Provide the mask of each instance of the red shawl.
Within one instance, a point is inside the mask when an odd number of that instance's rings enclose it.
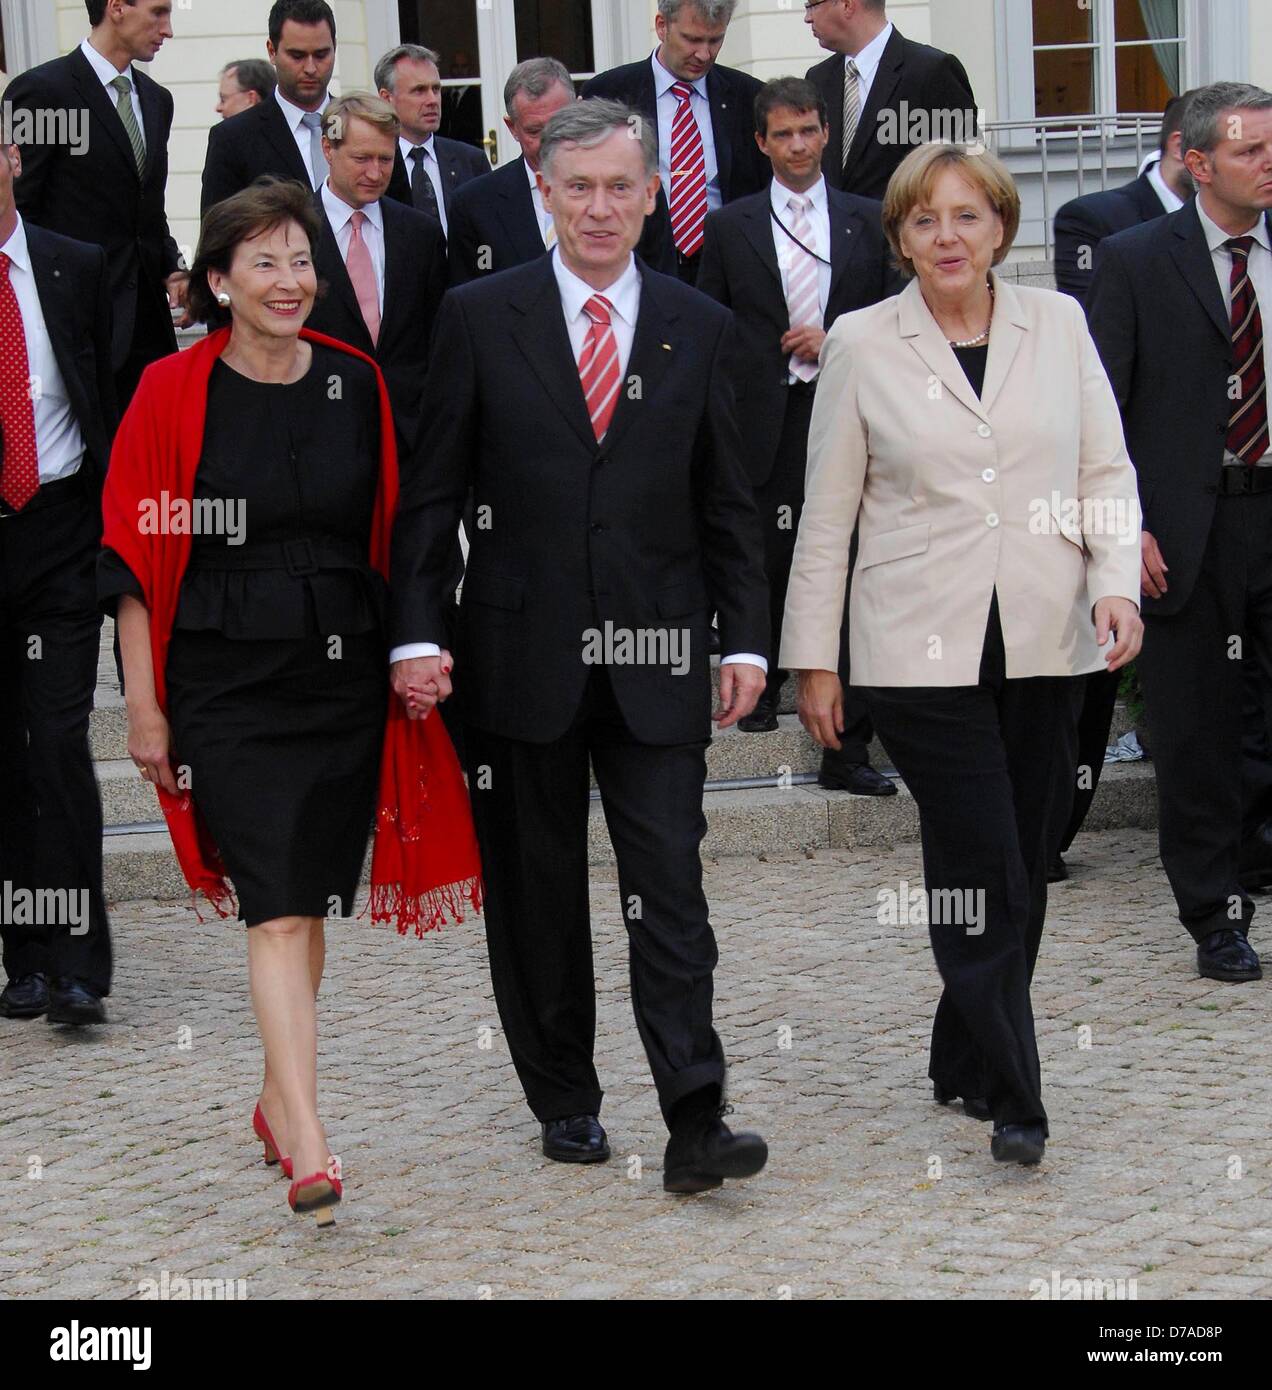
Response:
[[[140,583],[149,613],[155,690],[159,706],[167,715],[166,659],[181,586],[193,543],[190,534],[142,534],[138,526],[143,505],[167,499],[192,501],[197,467],[202,453],[210,373],[230,337],[223,328],[187,350],[149,365],[117,432],[103,495],[104,546],[117,553]],[[417,936],[440,925],[447,915],[462,921],[464,899],[480,911],[482,892],[479,857],[467,794],[454,750],[439,716],[413,722],[390,691],[382,757],[372,872],[371,911],[373,921],[395,920],[400,935],[413,928]],[[191,890],[203,893],[223,917],[238,912],[222,858],[190,792],[174,796],[156,788],[178,860]],[[392,525],[398,498],[398,465],[392,411],[379,368],[381,460],[370,547],[370,563],[387,581]],[[305,329],[300,336],[375,365],[364,353],[321,334]]]

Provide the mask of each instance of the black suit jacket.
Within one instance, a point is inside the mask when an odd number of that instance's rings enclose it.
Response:
[[[1162,599],[1142,598],[1144,612],[1165,615],[1179,611],[1193,591],[1210,531],[1232,404],[1227,393],[1233,365],[1230,322],[1194,199],[1179,211],[1114,235],[1102,244],[1100,261],[1087,296],[1087,319],[1120,406],[1128,450],[1137,471],[1144,529],[1154,536],[1170,569],[1169,588]]]
[[[458,190],[468,183],[490,173],[492,167],[483,151],[464,142],[434,135],[434,149],[442,175],[443,204],[449,221],[452,213],[453,198]],[[399,143],[393,173],[387,195],[409,206],[414,206],[409,174]]]
[[[896,27],[886,44],[856,130],[846,169],[843,154],[843,109],[844,55],[835,54],[810,68],[806,75],[827,102],[830,137],[823,156],[823,170],[831,186],[881,201],[892,173],[915,145],[908,140],[907,123],[899,118],[908,112],[969,111],[975,124],[975,101],[968,76],[959,59],[950,53],[906,39]],[[891,112],[897,116],[898,132],[904,139],[881,141],[880,115]]]
[[[791,326],[774,241],[769,188],[709,214],[697,288],[733,311],[736,329],[733,367],[737,396],[737,412],[748,472],[754,487],[768,480],[778,453],[785,413],[790,357],[781,351],[781,339]],[[902,289],[882,228],[880,203],[829,188],[831,285],[824,325],[827,331],[840,314],[868,306]]]
[[[419,450],[405,473],[393,544],[391,645],[437,640],[444,631],[448,568],[455,530],[471,484],[477,517],[461,604],[455,675],[467,722],[532,744],[551,742],[565,733],[580,706],[590,669],[584,659],[589,629],[687,631],[690,668],[679,676],[666,664],[614,664],[608,667],[616,700],[636,739],[657,745],[696,742],[709,737],[711,689],[707,640],[712,610],[717,611],[724,651],[768,654],[769,624],[759,522],[741,459],[727,359],[731,326],[728,312],[677,280],[640,266],[642,289],[634,343],[609,432],[598,446],[589,420],[551,260],[543,259],[451,290],[442,302],[427,383]]]
[[[1092,279],[1100,245],[1105,238],[1134,226],[1164,216],[1167,212],[1146,173],[1118,188],[1080,196],[1063,205],[1055,216],[1055,274],[1058,288],[1084,303]]]
[[[401,449],[414,448],[433,325],[447,282],[446,252],[440,226],[433,218],[385,198],[381,200],[385,246],[385,282],[384,307],[378,343],[373,345],[319,190],[313,197],[322,224],[314,262],[320,279],[326,282],[326,293],[317,301],[306,325],[345,342],[372,356],[381,368],[391,400]]]
[[[473,180],[458,190],[450,207],[448,247],[451,282],[456,285],[520,265],[546,254],[531,193],[524,158],[520,156],[485,178]],[[649,267],[674,274],[675,262],[665,204],[646,220],[637,253]]]
[[[147,156],[144,174],[139,174],[127,133],[110,96],[80,49],[17,75],[5,90],[5,101],[17,110],[86,112],[87,148],[77,156],[69,145],[26,143],[22,146],[23,173],[14,186],[16,204],[26,222],[105,249],[113,313],[112,364],[119,370],[134,347],[158,357],[177,349],[164,280],[179,268],[179,251],[169,231],[164,200],[168,171],[167,144],[173,116],[172,94],[135,67],[130,70],[142,107]]]
[[[109,265],[102,247],[63,237],[28,222],[24,224],[36,287],[53,354],[66,388],[68,401],[83,438],[85,453],[82,467],[94,490],[101,491],[117,421],[117,412],[111,352],[111,310]],[[3,439],[0,435],[0,460],[3,456]]]

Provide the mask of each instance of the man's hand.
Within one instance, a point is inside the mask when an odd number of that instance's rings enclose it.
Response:
[[[1169,568],[1165,563],[1155,539],[1148,531],[1142,531],[1141,536],[1142,555],[1141,578],[1141,588],[1144,595],[1153,598],[1160,598],[1168,591],[1165,576]]]
[[[757,666],[742,661],[720,665],[720,707],[713,712],[712,717],[722,731],[752,712],[764,690],[767,678],[765,672]]]
[[[798,360],[813,362],[817,361],[826,336],[825,330],[814,325],[806,325],[788,330],[781,339],[781,346],[783,353],[791,354]]]
[[[183,328],[191,326],[193,322],[187,307],[190,278],[188,272],[178,271],[167,277],[165,282],[170,308],[181,308],[185,311],[177,326]]]
[[[1141,649],[1144,631],[1143,621],[1135,604],[1122,597],[1109,597],[1098,600],[1094,607],[1097,642],[1103,648],[1112,631],[1118,640],[1105,657],[1108,672],[1116,671],[1135,659]]]
[[[843,689],[837,672],[823,670],[802,670],[797,673],[797,708],[800,720],[806,730],[822,748],[840,751],[842,746],[839,737],[844,730]]]
[[[453,667],[453,659],[450,652],[444,649],[439,657],[420,657],[394,663],[391,667],[391,683],[393,691],[403,703],[410,719],[426,719],[436,705],[451,696],[452,686],[449,674]]]

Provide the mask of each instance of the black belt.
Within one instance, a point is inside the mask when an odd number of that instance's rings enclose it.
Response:
[[[1222,468],[1217,492],[1221,496],[1242,496],[1272,491],[1272,467],[1260,467],[1249,465],[1227,465]]]
[[[279,542],[255,542],[237,546],[221,545],[196,547],[191,554],[189,569],[222,571],[283,570],[296,577],[318,574],[322,569],[366,568],[369,562],[366,546],[348,539],[332,537],[303,537]]]
[[[17,517],[25,517],[49,507],[68,502],[87,495],[88,489],[84,467],[82,464],[77,472],[66,478],[41,485],[32,499],[19,511],[15,511],[0,500],[0,521]]]

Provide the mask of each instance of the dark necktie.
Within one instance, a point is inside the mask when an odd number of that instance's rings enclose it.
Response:
[[[424,160],[427,155],[425,146],[414,146],[409,153],[413,167],[410,179],[413,205],[418,210],[424,211],[438,221],[441,220],[437,202],[436,191],[431,178],[424,166]]]
[[[1234,373],[1240,379],[1240,394],[1234,402],[1227,435],[1227,449],[1245,463],[1252,465],[1268,450],[1267,386],[1264,357],[1263,329],[1259,305],[1249,270],[1249,257],[1254,237],[1244,236],[1230,239],[1226,244],[1232,256],[1231,279],[1232,302],[1231,319]]]

